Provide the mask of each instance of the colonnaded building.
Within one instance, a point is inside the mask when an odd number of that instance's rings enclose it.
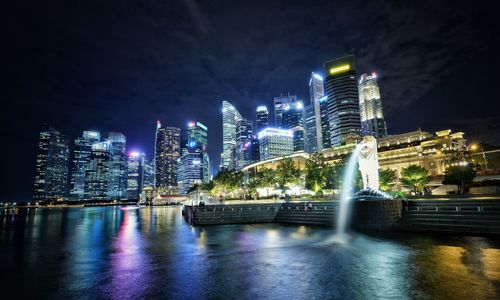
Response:
[[[466,146],[466,140],[463,132],[452,132],[452,130],[443,130],[432,133],[420,130],[390,136],[377,139],[378,143],[378,152],[380,168],[396,170],[399,179],[402,169],[411,165],[418,165],[426,168],[429,172],[429,176],[437,178],[443,175],[447,166],[445,164],[445,153],[450,150],[459,149]],[[292,159],[298,168],[304,169],[306,160],[311,155],[304,151],[299,151],[286,156],[261,161],[247,166],[242,169],[243,172],[252,173],[257,172],[263,168],[267,168],[274,169],[284,159]],[[350,144],[331,148],[321,150],[328,163],[336,163],[353,151],[355,144]]]

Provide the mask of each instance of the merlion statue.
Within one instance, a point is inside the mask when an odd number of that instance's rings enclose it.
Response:
[[[370,189],[375,191],[379,191],[379,168],[377,148],[377,143],[376,139],[372,136],[365,136],[360,143],[358,147],[361,147],[359,157],[359,169],[361,173],[363,181],[363,185],[364,189]]]

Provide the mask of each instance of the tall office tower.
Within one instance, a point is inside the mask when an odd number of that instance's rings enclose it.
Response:
[[[75,200],[80,200],[84,199],[85,177],[85,172],[88,165],[88,158],[91,153],[91,149],[93,144],[100,141],[100,133],[96,131],[83,131],[82,136],[75,139],[74,142],[74,147],[71,165],[70,199]]]
[[[266,128],[269,126],[269,113],[267,107],[264,105],[262,105],[257,107],[256,112],[256,124],[255,133],[257,133]]]
[[[45,200],[63,200],[66,195],[67,190],[69,155],[69,139],[54,128],[45,125],[43,130],[39,134],[35,172],[33,198],[34,201]]]
[[[326,95],[328,96],[328,115],[330,126],[331,147],[339,146],[343,144],[351,142],[359,137],[361,133],[361,129],[359,109],[359,96],[353,55],[350,55],[325,62],[325,69],[327,76],[325,82]]]
[[[242,119],[241,114],[237,111],[235,107],[227,101],[222,101],[222,109],[223,143],[223,151],[221,155],[221,168],[226,169],[235,169],[235,158],[233,154],[235,153],[236,141],[236,132],[237,122]]]
[[[252,162],[251,145],[253,130],[252,122],[244,118],[237,122],[237,126],[236,141],[237,141],[235,153],[236,159],[235,157],[236,163],[236,169],[240,169]]]
[[[109,181],[108,185],[109,191],[109,197],[112,199],[126,199],[127,197],[128,166],[128,161],[126,153],[126,137],[122,133],[110,132],[108,134],[108,139],[111,144],[110,152],[111,154],[111,159],[109,169]]]
[[[304,124],[303,120],[304,114],[304,107],[302,101],[298,100],[298,101],[290,103],[285,105],[282,114],[282,127],[293,131],[293,137],[294,151],[301,151],[305,149],[304,140]]]
[[[322,149],[326,149],[331,147],[330,130],[330,124],[328,112],[328,96],[323,96],[320,100],[320,118],[321,122],[322,142]]]
[[[91,149],[91,153],[88,158],[88,166],[85,172],[85,180],[84,197],[85,199],[100,200],[106,200],[111,199],[110,190],[110,182],[111,176],[110,171],[112,163],[112,155],[111,151],[113,146],[110,140],[107,140],[102,142],[94,143]]]
[[[160,122],[158,120],[157,124],[155,144],[154,172],[155,176],[155,187],[159,189],[171,189],[177,187],[177,169],[178,159],[181,154],[181,129],[174,127],[162,127]]]
[[[188,124],[187,135],[187,147],[186,149],[188,153],[202,153],[203,182],[209,182],[211,177],[211,170],[210,161],[207,148],[208,144],[208,129],[205,125],[200,122],[191,122]],[[184,151],[182,155],[186,154]]]
[[[314,131],[315,130],[313,137],[313,130],[311,129],[311,140],[314,136],[316,139],[316,143],[311,142],[311,144],[316,146],[314,151],[320,151],[323,147],[323,136],[321,118],[321,107],[320,100],[324,95],[324,80],[322,76],[316,73],[312,72],[311,78],[309,82],[310,102],[313,108],[315,119]],[[309,128],[314,128],[310,125]]]
[[[251,148],[250,153],[251,151],[251,157],[252,163],[259,162],[260,160],[260,145],[259,140],[255,134],[252,138],[251,144]]]
[[[297,96],[288,94],[289,95],[284,97],[282,93],[279,97],[274,97],[274,110],[275,124],[275,128],[283,128],[282,113],[287,106],[288,105],[292,103],[297,102]]]
[[[146,156],[144,159],[144,165],[143,170],[144,176],[143,183],[143,187],[150,187],[150,188],[154,187],[154,179],[155,175],[154,170],[153,161],[148,159]]]
[[[268,127],[262,131],[258,134],[260,149],[260,160],[262,161],[270,159],[288,155],[293,153],[294,149],[293,141],[294,131]]]
[[[181,156],[178,160],[178,181],[179,187],[181,194],[185,195],[194,185],[203,183],[204,172],[203,163],[203,153],[199,152],[194,152],[190,153],[187,153]]]
[[[137,199],[138,201],[139,196],[142,191],[144,184],[144,172],[145,158],[145,154],[135,151],[131,151],[128,156],[128,170],[127,193],[127,198],[132,200]]]
[[[305,138],[304,137],[305,143],[305,151],[309,153],[313,153],[318,151],[317,142],[316,122],[317,118],[316,118],[313,103],[304,108],[304,115],[303,115]]]
[[[378,138],[387,136],[386,124],[384,118],[380,94],[379,88],[376,80],[377,76],[374,72],[370,75],[366,74],[361,75],[359,83],[359,102],[362,133],[364,135],[370,135]]]

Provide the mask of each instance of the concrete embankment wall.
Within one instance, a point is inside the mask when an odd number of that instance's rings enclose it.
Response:
[[[422,200],[408,201],[408,205],[404,207],[400,226],[400,230],[413,231],[448,232],[500,235],[500,199],[498,200]]]
[[[201,226],[206,225],[231,224],[272,223],[270,222],[299,224],[322,225],[327,226],[332,225],[333,220],[337,207],[337,202],[312,202],[312,207],[304,206],[304,202],[293,202],[289,203],[242,204],[215,205],[199,206],[185,206],[186,217],[190,224]]]
[[[379,202],[362,201],[356,202],[353,211],[354,228],[365,230],[395,230],[421,232],[425,231],[436,232],[449,232],[494,235],[500,235],[500,199],[496,200],[412,200],[405,202],[388,200]],[[304,202],[293,202],[289,203],[257,204],[231,204],[227,205],[185,206],[186,219],[192,224],[198,226],[224,224],[274,223],[334,226],[339,202],[312,202],[312,208],[304,206]]]

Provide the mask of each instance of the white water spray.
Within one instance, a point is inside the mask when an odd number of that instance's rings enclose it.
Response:
[[[356,168],[360,152],[362,148],[360,145],[357,145],[349,158],[343,174],[342,181],[342,186],[341,197],[338,214],[337,215],[337,235],[341,236],[345,234],[345,231],[351,215],[352,190],[355,183],[355,179],[357,168]]]

